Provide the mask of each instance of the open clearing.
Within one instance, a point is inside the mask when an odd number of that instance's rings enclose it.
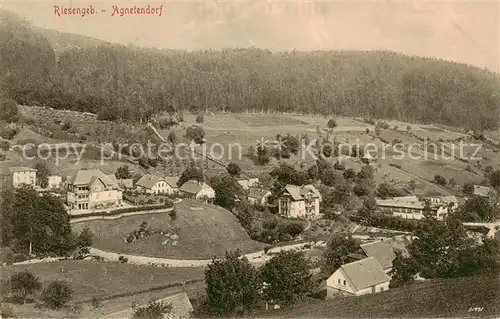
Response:
[[[406,318],[473,317],[497,317],[500,312],[500,278],[496,275],[491,276],[430,281],[418,283],[405,288],[391,289],[385,292],[357,297],[346,297],[322,301],[317,299],[307,299],[287,309],[275,311],[261,311],[252,315],[256,317],[314,318]],[[469,312],[469,307],[483,307],[482,312]]]
[[[84,227],[88,227],[94,233],[93,247],[106,251],[142,256],[185,259],[209,259],[215,256],[223,256],[226,250],[240,249],[245,253],[258,251],[264,248],[265,244],[251,240],[232,213],[220,207],[191,200],[186,200],[175,205],[177,214],[177,219],[172,220],[168,213],[125,217],[120,219],[107,221],[101,220],[87,221],[71,225],[75,231],[80,232]],[[174,241],[170,240],[165,244],[166,237],[158,234],[148,236],[131,243],[125,243],[124,239],[145,221],[151,229],[178,235],[178,239]]]
[[[159,287],[184,281],[195,280],[203,280],[204,276],[204,268],[161,268],[150,266],[140,266],[123,263],[108,263],[80,260],[69,260],[67,261],[42,263],[27,265],[14,265],[1,267],[2,278],[6,279],[11,275],[16,272],[27,270],[39,277],[42,282],[56,280],[63,280],[69,282],[74,290],[74,301],[83,301],[95,297],[100,298],[117,294],[137,292],[155,287]]]

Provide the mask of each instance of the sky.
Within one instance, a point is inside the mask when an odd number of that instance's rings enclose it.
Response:
[[[500,73],[500,0],[490,1],[404,1],[343,1],[315,0],[301,1],[265,0],[244,1],[240,0],[212,1],[191,0],[179,1],[122,1],[96,0],[82,1],[0,0],[0,6],[30,20],[36,26],[72,33],[77,33],[112,42],[150,47],[193,50],[198,49],[218,49],[226,47],[258,47],[273,50],[389,50],[411,55],[433,57],[485,67]],[[111,15],[114,7],[123,8],[133,6],[140,7],[162,8],[162,15]],[[59,16],[55,14],[54,5],[61,7],[94,8],[98,13],[89,16],[66,15]]]

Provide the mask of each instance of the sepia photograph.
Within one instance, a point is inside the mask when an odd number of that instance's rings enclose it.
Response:
[[[85,318],[144,319],[259,318],[500,318],[500,0],[491,0],[101,0],[0,0],[0,318]]]

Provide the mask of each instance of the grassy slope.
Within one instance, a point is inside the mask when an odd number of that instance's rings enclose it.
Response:
[[[266,313],[262,312],[254,315],[262,317],[267,316],[293,318],[305,317],[312,318],[390,318],[400,318],[447,317],[488,316],[498,317],[500,313],[500,278],[496,276],[486,277],[462,278],[432,282],[418,283],[406,288],[394,289],[381,293],[357,297],[341,298],[326,301],[314,300],[309,299],[288,309]],[[484,307],[483,311],[479,313],[469,312],[469,307]]]
[[[20,265],[4,266],[0,267],[1,278],[6,278],[12,274],[26,269],[32,272],[39,277],[41,281],[62,280],[70,282],[74,291],[74,300],[77,301],[87,300],[93,297],[103,297],[122,293],[139,291],[145,289],[191,280],[203,279],[204,268],[161,268],[145,266],[138,266],[130,264],[112,263],[106,263],[78,260],[34,264],[30,265]]]
[[[126,217],[118,220],[102,221],[101,220],[84,222],[72,225],[74,229],[79,232],[85,227],[89,227],[94,234],[94,247],[108,251],[155,257],[192,259],[203,258],[211,259],[214,255],[220,256],[224,254],[226,250],[232,250],[239,248],[245,252],[259,251],[265,245],[251,240],[234,216],[228,211],[216,206],[186,200],[182,203],[176,204],[177,218],[174,222],[167,214],[158,214]],[[168,232],[171,226],[179,230],[173,232],[179,236],[178,244],[174,246],[169,244],[163,245],[162,242],[167,238],[157,235],[143,238],[133,243],[125,244],[124,239],[145,220],[151,228]],[[203,210],[190,209],[193,207],[203,207]]]

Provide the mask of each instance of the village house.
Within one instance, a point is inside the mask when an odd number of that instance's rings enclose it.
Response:
[[[117,183],[113,180],[112,175],[107,175],[98,169],[81,169],[72,176],[67,179],[67,203],[71,210],[88,210],[105,208],[118,207],[122,205],[122,190]]]
[[[179,190],[181,194],[187,197],[192,197],[198,199],[211,199],[215,198],[215,192],[208,184],[194,180],[190,180],[185,182]]]
[[[419,220],[424,218],[424,210],[426,206],[425,202],[421,201],[415,196],[405,196],[403,197],[397,197],[383,200],[379,199],[377,201],[377,205],[379,210],[386,214],[405,219],[415,219]],[[436,204],[430,203],[431,212],[435,215],[437,219],[441,220],[445,218],[448,213],[448,205],[444,204]]]
[[[173,189],[166,181],[163,177],[158,176],[150,174],[146,174],[139,179],[136,184],[136,188],[139,192],[143,192],[149,194],[173,194]]]
[[[165,180],[172,190],[172,192],[173,194],[177,194],[179,191],[178,183],[179,179],[179,177],[176,177],[169,176],[165,177]]]
[[[257,178],[252,178],[248,179],[242,179],[238,180],[238,184],[245,190],[249,190],[250,188],[254,188],[258,187],[259,183],[259,179]]]
[[[121,190],[133,190],[134,188],[134,186],[133,179],[118,179],[117,181],[118,185],[123,189]]]
[[[47,188],[52,189],[58,188],[62,186],[62,177],[58,175],[51,175],[49,176],[48,177],[48,183]]]
[[[33,168],[27,167],[12,167],[11,166],[10,171],[12,174],[12,183],[15,188],[21,187],[21,185],[29,185],[33,187],[36,187],[36,174],[37,170]]]
[[[248,200],[251,204],[256,205],[254,204],[261,205],[266,205],[267,203],[268,198],[272,195],[270,191],[261,189],[259,188],[250,188],[249,191],[248,196]]]
[[[345,264],[338,269],[326,280],[327,294],[327,298],[333,298],[339,295],[346,296],[358,296],[366,294],[382,292],[389,289],[390,277],[385,273],[377,259],[373,257],[369,257],[364,259]]]
[[[319,216],[320,203],[322,199],[318,190],[312,185],[299,186],[291,185],[287,185],[278,195],[278,204],[279,214],[285,217],[292,218],[315,218]]]
[[[193,311],[193,307],[186,292],[182,292],[155,301],[160,302],[166,304],[172,304],[172,312],[164,316],[165,319],[186,319],[190,318]],[[135,310],[133,308],[129,308],[118,312],[114,313],[101,317],[104,319],[132,319]],[[148,305],[142,305],[135,308],[142,308]]]

